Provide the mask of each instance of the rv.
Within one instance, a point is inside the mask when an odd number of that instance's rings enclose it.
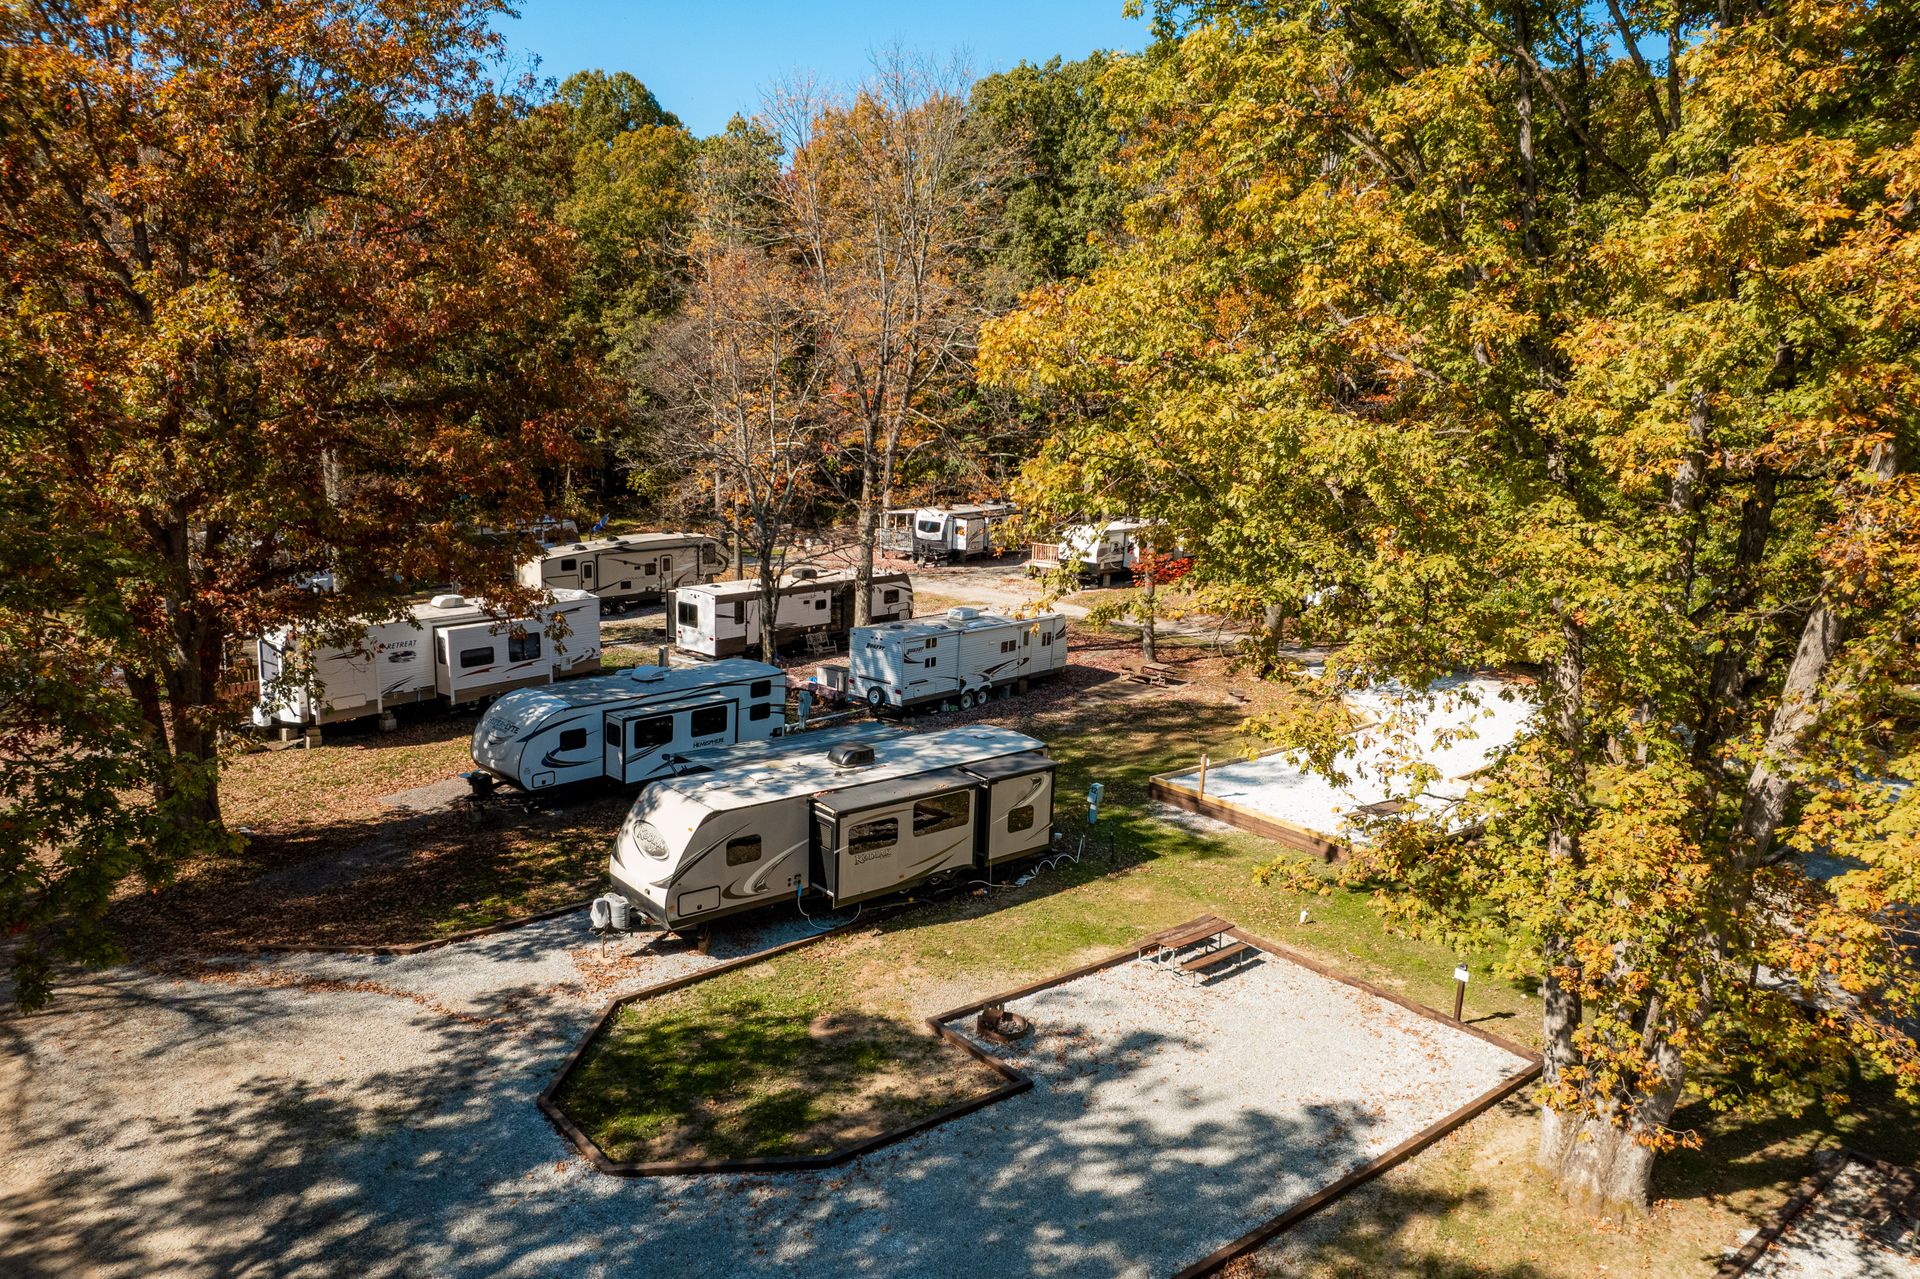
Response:
[[[274,632],[255,640],[262,698],[252,716],[259,727],[319,725],[375,715],[402,705],[435,700],[454,705],[482,700],[515,689],[600,669],[599,608],[596,598],[581,591],[558,590],[538,617],[507,618],[460,595],[441,595],[411,608],[406,618],[367,623],[357,640],[339,646],[306,642],[294,629]],[[289,667],[297,667],[297,678],[289,679]]]
[[[937,563],[998,555],[1004,549],[995,538],[1001,524],[1014,515],[1013,506],[1003,503],[888,510],[884,515],[881,545],[891,553],[911,558],[915,562]]]
[[[786,676],[778,668],[753,661],[728,660],[688,670],[645,665],[620,673],[510,692],[497,699],[481,717],[472,737],[472,758],[488,775],[530,792],[604,777],[620,784],[635,784],[673,771],[687,752],[770,738],[785,724]]]
[[[692,533],[644,533],[568,542],[548,547],[540,556],[522,563],[518,576],[521,584],[533,588],[585,590],[608,604],[622,605],[665,598],[667,593],[689,585],[712,581],[726,561],[718,540]]]
[[[964,710],[986,701],[998,690],[1020,687],[1022,681],[1053,675],[1066,666],[1066,621],[1055,612],[1028,619],[1012,619],[962,607],[951,609],[945,616],[898,621],[853,629],[846,666],[827,666],[822,673],[829,693],[864,703],[873,710],[907,710],[954,701]]]
[[[672,622],[676,647],[691,654],[711,658],[738,655],[757,650],[760,644],[761,591],[759,581],[727,581],[686,588],[674,593]],[[802,568],[780,580],[775,612],[776,646],[782,648],[805,641],[838,649],[853,624],[854,580],[851,570],[816,576]],[[907,574],[875,572],[870,581],[871,616],[875,621],[911,617],[913,610],[912,582]]]
[[[613,887],[637,912],[666,929],[682,928],[757,906],[815,896],[836,909],[942,877],[988,873],[995,865],[1039,853],[1050,844],[1054,764],[1040,741],[1010,730],[985,725],[920,734],[869,728],[851,739],[808,733],[762,745],[705,753],[688,761],[711,771],[655,781],[639,795],[618,835],[610,866]]]
[[[1073,525],[1063,529],[1058,543],[1033,543],[1028,564],[1028,574],[1046,573],[1072,568],[1083,581],[1096,581],[1105,586],[1116,577],[1130,576],[1138,565],[1144,545],[1144,531],[1152,527],[1155,522],[1135,519],[1118,519],[1102,524]]]

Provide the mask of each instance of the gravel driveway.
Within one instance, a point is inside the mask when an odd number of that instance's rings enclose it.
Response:
[[[54,1012],[0,1023],[9,1129],[0,1141],[0,1271],[12,1275],[979,1275],[1159,1275],[1198,1257],[1480,1093],[1520,1064],[1497,1047],[1275,959],[1200,991],[1133,963],[1026,1000],[1044,1033],[1013,1060],[1037,1075],[1035,1090],[835,1171],[774,1178],[611,1179],[591,1172],[550,1129],[532,1102],[607,995],[798,934],[800,920],[727,935],[712,954],[601,962],[576,916],[406,958],[293,956],[270,964],[218,966],[189,979],[124,970],[64,995]]]

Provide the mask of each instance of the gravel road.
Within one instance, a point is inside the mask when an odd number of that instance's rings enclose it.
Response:
[[[835,1171],[773,1178],[612,1179],[591,1172],[552,1131],[532,1102],[607,995],[797,934],[800,920],[723,936],[711,955],[602,960],[577,915],[409,958],[294,956],[268,964],[220,964],[188,978],[122,970],[67,994],[53,1012],[0,1022],[0,1077],[12,1122],[0,1140],[0,1271],[10,1275],[411,1275],[1160,1275],[1205,1253],[1491,1086],[1520,1063],[1496,1047],[1276,959],[1200,990],[1134,963],[1023,1001],[1042,1033],[1012,1059],[1037,1075],[1035,1090]]]

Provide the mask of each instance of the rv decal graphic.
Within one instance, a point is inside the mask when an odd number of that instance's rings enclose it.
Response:
[[[542,767],[553,769],[571,767],[592,762],[591,758],[572,760],[565,759],[559,750],[555,749],[544,754],[540,762]]]

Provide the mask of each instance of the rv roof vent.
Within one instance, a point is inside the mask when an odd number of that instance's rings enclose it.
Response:
[[[860,743],[842,743],[831,748],[828,753],[828,761],[838,768],[849,769],[871,765],[875,759],[872,745]]]
[[[810,567],[795,567],[789,575],[796,581],[808,581],[816,579],[818,575],[817,569]]]
[[[467,603],[466,597],[458,594],[444,594],[435,596],[430,601],[432,606],[438,608],[455,608],[464,607]]]
[[[629,678],[640,681],[655,681],[664,678],[668,672],[667,668],[649,665],[641,665],[631,668],[628,673]]]
[[[980,616],[979,608],[962,606],[949,609],[948,618],[954,621],[968,621],[973,620]]]

